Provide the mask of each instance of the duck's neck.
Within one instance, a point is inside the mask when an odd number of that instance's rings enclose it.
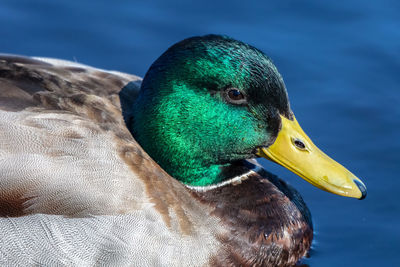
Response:
[[[206,186],[218,183],[242,174],[249,169],[239,161],[233,163],[221,164],[209,164],[201,158],[192,157],[185,151],[171,149],[168,145],[160,146],[162,142],[153,137],[152,139],[138,134],[134,134],[135,138],[147,153],[171,176],[185,184],[192,186]]]
[[[178,159],[177,155],[174,155],[175,164],[170,164],[170,162],[163,162],[163,160],[152,156],[163,169],[169,174],[183,183],[194,186],[204,186],[218,183],[226,179],[223,170],[231,165],[228,164],[224,165],[217,165],[203,166],[198,162],[180,157]]]
[[[212,165],[208,167],[199,166],[198,168],[191,166],[186,168],[182,166],[182,168],[174,169],[169,169],[167,166],[166,170],[168,173],[182,182],[191,186],[204,186],[215,185],[219,183],[233,178],[238,177],[246,173],[255,168],[255,165],[245,160],[240,160],[233,163],[221,165]]]
[[[206,166],[200,166],[193,164],[190,162],[184,161],[179,167],[173,166],[168,166],[168,164],[163,164],[160,161],[159,163],[170,175],[179,180],[183,183],[188,184],[194,186],[204,186],[218,183],[225,179],[224,175],[222,170],[230,165],[213,165],[205,167]]]
[[[139,112],[132,115],[132,119],[127,121],[129,128],[135,139],[150,156],[170,175],[183,183],[193,186],[204,186],[218,183],[228,178],[226,169],[230,169],[232,164],[228,163],[215,164],[215,156],[199,146],[195,146],[191,144],[182,144],[185,140],[180,139],[170,126],[165,126],[166,129],[159,129],[162,124],[156,121],[150,116],[144,112]]]
[[[241,175],[248,170],[249,166],[247,166],[245,162],[236,160],[232,163],[220,164],[210,164],[209,160],[216,158],[212,155],[207,156],[208,152],[203,149],[192,148],[192,153],[188,153],[186,146],[171,146],[171,143],[176,145],[176,140],[166,139],[164,135],[159,135],[153,134],[160,129],[160,124],[153,120],[151,112],[143,112],[144,107],[138,103],[136,98],[132,97],[133,93],[129,91],[129,88],[125,88],[120,92],[121,103],[124,119],[130,131],[133,135],[135,139],[143,148],[168,174],[186,184],[193,186],[205,186],[218,183],[233,177]],[[171,139],[172,134],[167,135]],[[206,147],[212,147],[211,145]]]
[[[208,94],[198,95],[192,90],[180,88],[168,93],[159,92],[155,90],[143,89],[143,84],[141,91],[132,107],[131,120],[128,119],[128,126],[135,139],[152,158],[167,172],[175,178],[188,185],[199,186],[211,185],[227,179],[226,170],[230,168],[233,162],[246,158],[252,158],[254,143],[260,143],[265,137],[263,131],[248,133],[248,129],[255,129],[254,120],[246,120],[241,124],[231,124],[238,117],[246,117],[242,109],[231,107]],[[239,143],[237,136],[246,136]],[[219,116],[220,112],[226,116]]]

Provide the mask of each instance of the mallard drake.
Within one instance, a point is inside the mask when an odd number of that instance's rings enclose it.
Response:
[[[191,266],[292,266],[307,253],[314,235],[310,213],[299,193],[284,181],[266,171],[252,159],[264,157],[284,166],[321,189],[341,195],[360,199],[366,196],[366,188],[358,178],[320,151],[301,129],[290,107],[285,85],[275,66],[263,52],[247,44],[224,36],[208,35],[184,40],[172,46],[153,63],[143,80],[136,76],[113,71],[107,71],[68,61],[4,55],[0,57],[0,265],[65,265],[86,266],[90,265]]]

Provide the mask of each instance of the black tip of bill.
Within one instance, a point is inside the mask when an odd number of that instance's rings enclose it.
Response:
[[[357,180],[353,180],[355,184],[356,184],[360,191],[361,191],[362,195],[359,199],[360,200],[364,199],[364,197],[365,199],[367,195],[367,191],[366,186]]]

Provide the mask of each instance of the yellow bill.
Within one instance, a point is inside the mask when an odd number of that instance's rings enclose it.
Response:
[[[303,131],[294,117],[293,121],[281,116],[282,124],[282,128],[277,137],[276,141],[270,146],[266,148],[260,148],[257,153],[258,156],[266,158],[275,162],[285,167],[320,189],[339,195],[361,199],[365,198],[366,194],[366,186],[354,175],[344,167],[329,157],[315,146],[308,136]]]

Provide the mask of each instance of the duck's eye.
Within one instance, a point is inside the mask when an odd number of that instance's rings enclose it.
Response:
[[[245,96],[239,89],[234,88],[230,88],[226,90],[226,95],[229,102],[236,104],[241,104],[245,102],[246,101]]]
[[[244,95],[237,89],[230,89],[228,92],[228,97],[229,95],[230,99],[235,100],[239,100],[244,99]]]

